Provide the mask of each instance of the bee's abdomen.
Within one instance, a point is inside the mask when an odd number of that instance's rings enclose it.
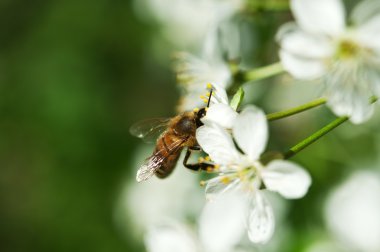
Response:
[[[180,156],[181,152],[183,148],[182,146],[177,146],[173,148],[173,141],[175,141],[171,135],[167,134],[165,134],[158,140],[155,152],[157,153],[160,152],[160,154],[161,158],[165,159],[155,173],[157,177],[161,178],[165,178],[170,175],[172,171],[173,171]]]
[[[163,163],[161,167],[157,170],[156,171],[156,176],[160,178],[165,178],[171,174],[175,167],[180,156],[181,151],[179,149],[179,151],[172,154],[168,156],[166,160]]]

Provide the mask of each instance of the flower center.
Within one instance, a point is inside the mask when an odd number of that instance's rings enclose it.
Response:
[[[360,47],[355,41],[349,40],[346,39],[339,42],[337,49],[337,55],[336,55],[338,59],[348,59],[356,57],[359,53],[361,49]]]
[[[237,175],[239,179],[243,186],[243,189],[247,191],[253,191],[259,188],[261,183],[260,179],[258,175],[258,168],[254,165],[252,165],[238,171]]]

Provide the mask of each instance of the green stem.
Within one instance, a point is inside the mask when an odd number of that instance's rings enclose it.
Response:
[[[324,98],[321,98],[317,99],[299,106],[283,111],[272,113],[267,115],[268,122],[269,121],[277,120],[279,119],[291,116],[298,113],[317,107],[326,103],[328,101]]]
[[[274,76],[275,75],[283,73],[285,71],[281,63],[279,62],[278,62],[270,65],[259,68],[254,69],[243,73],[243,78],[245,82],[250,81],[255,81],[263,79]]]
[[[284,159],[288,159],[292,157],[310,145],[315,142],[328,133],[336,128],[340,125],[347,121],[350,117],[344,116],[336,119],[319,130],[305,139],[298,143],[292,147],[285,153],[284,154]],[[374,96],[370,98],[370,102],[373,103],[377,102],[378,98]]]
[[[233,81],[232,85],[228,88],[227,93],[230,95],[235,94],[239,87],[240,87],[245,83],[251,81],[255,81],[271,77],[273,76],[284,72],[284,70],[280,62],[274,63],[273,64],[251,70],[245,71],[240,70],[238,64],[235,62],[230,62],[230,70],[233,76]]]
[[[325,135],[334,129],[348,120],[350,118],[345,116],[346,117],[340,117],[336,119],[316,132],[297,144],[289,149],[284,155],[284,159],[288,159],[292,157]]]

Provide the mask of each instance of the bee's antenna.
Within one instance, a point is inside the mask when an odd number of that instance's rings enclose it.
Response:
[[[207,109],[209,107],[211,99],[213,93],[213,89],[211,87],[209,98],[207,104]]]

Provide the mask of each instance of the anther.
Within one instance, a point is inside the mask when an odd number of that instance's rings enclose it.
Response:
[[[206,182],[202,180],[201,182],[200,180],[200,186],[202,186],[202,187],[206,185]]]
[[[224,176],[220,178],[220,181],[225,184],[229,184],[230,182],[230,178],[226,176]]]

